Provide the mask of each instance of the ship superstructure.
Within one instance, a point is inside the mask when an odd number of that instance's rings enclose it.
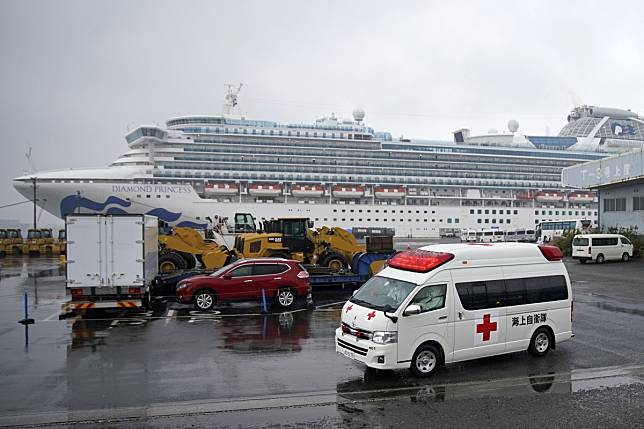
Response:
[[[596,198],[592,193],[565,189],[561,185],[561,168],[607,156],[597,150],[573,150],[580,143],[575,136],[525,136],[517,133],[518,123],[510,122],[508,132],[472,137],[466,129],[454,132],[454,141],[393,139],[390,133],[376,131],[364,123],[365,112],[356,108],[352,120],[342,120],[332,114],[311,124],[282,124],[272,121],[248,119],[235,112],[238,91],[230,86],[224,115],[184,116],[169,119],[164,126],[140,126],[126,135],[129,150],[106,168],[52,171],[14,179],[15,187],[28,198],[32,195],[32,177],[37,178],[38,204],[55,216],[81,212],[128,213],[149,213],[176,225],[203,227],[215,216],[232,218],[235,212],[252,212],[257,219],[285,216],[307,216],[317,224],[345,227],[394,227],[397,236],[430,237],[455,233],[463,229],[508,229],[533,227],[542,220],[597,218]]]

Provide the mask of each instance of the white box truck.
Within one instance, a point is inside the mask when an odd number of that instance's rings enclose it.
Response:
[[[99,308],[139,308],[149,303],[150,284],[157,274],[158,260],[158,218],[146,215],[114,215],[75,214],[66,216],[66,284],[67,294],[71,299],[63,305],[63,311],[68,312]]]

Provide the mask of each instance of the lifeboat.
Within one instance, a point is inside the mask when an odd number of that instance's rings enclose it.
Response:
[[[594,201],[594,197],[593,194],[589,193],[573,192],[575,193],[570,193],[568,196],[568,200],[569,202],[578,203],[589,203]]]
[[[207,183],[204,190],[206,194],[213,195],[234,195],[238,194],[238,185],[234,183]]]
[[[406,194],[404,187],[375,187],[374,193],[376,198],[389,199],[398,199],[403,198]]]
[[[313,197],[315,198],[322,197],[324,193],[324,188],[319,185],[294,185],[291,189],[291,194],[296,197]]]
[[[541,192],[537,192],[534,197],[536,201],[541,202],[558,202],[563,200],[563,194],[559,192],[551,191],[545,191]]]
[[[339,198],[361,198],[364,194],[364,188],[361,187],[339,186],[334,187],[332,192],[334,197]]]
[[[282,194],[282,186],[277,184],[267,184],[250,184],[248,188],[249,193],[253,196],[264,197],[274,197],[278,196]]]
[[[532,200],[534,197],[533,193],[528,191],[526,192],[518,192],[516,195],[516,199],[519,200]]]

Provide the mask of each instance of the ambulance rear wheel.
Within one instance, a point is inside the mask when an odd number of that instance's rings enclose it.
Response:
[[[549,331],[545,328],[542,327],[537,329],[533,335],[529,346],[528,351],[532,356],[539,357],[545,356],[548,352],[552,345],[552,340]]]
[[[434,374],[437,370],[440,364],[440,354],[437,348],[434,345],[429,344],[425,345],[422,345],[417,349],[412,358],[410,369],[413,374],[420,377],[428,377]]]

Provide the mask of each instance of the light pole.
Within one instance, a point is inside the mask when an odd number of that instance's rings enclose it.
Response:
[[[36,200],[37,202],[36,195],[37,178],[33,177],[31,178],[33,189],[33,228],[36,229],[37,227],[37,218],[36,213],[37,209]]]

